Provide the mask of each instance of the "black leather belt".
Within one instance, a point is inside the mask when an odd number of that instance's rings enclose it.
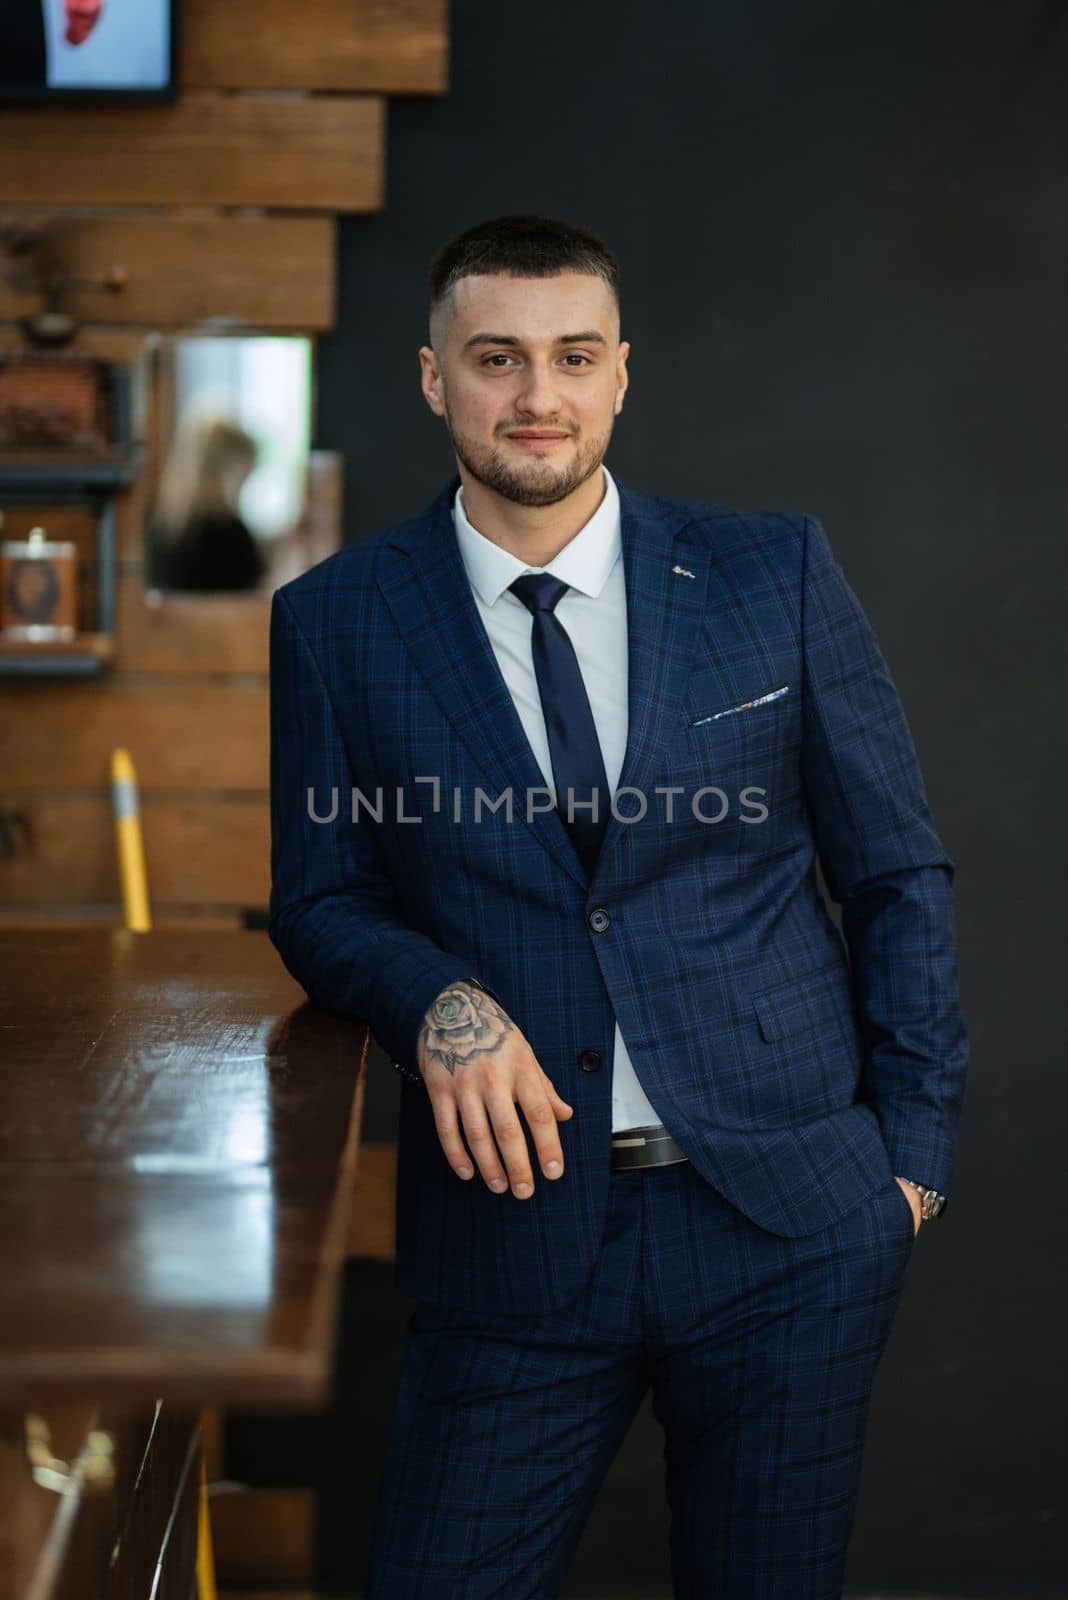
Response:
[[[611,1156],[611,1167],[613,1171],[673,1164],[688,1159],[677,1143],[662,1125],[652,1125],[617,1131],[612,1135]]]

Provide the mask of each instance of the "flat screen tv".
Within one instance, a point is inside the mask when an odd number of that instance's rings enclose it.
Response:
[[[175,0],[0,0],[0,99],[7,101],[166,100],[175,98],[177,87],[175,56]]]

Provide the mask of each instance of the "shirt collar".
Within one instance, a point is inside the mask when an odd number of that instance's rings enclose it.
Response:
[[[452,507],[452,518],[458,544],[469,581],[487,606],[491,606],[518,576],[528,572],[547,572],[586,594],[597,597],[621,552],[620,506],[617,487],[607,468],[602,465],[605,491],[600,504],[584,526],[544,568],[530,566],[480,533],[468,520],[464,509],[462,484],[457,490]]]

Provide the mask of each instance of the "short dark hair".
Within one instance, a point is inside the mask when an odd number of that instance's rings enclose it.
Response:
[[[584,272],[602,278],[620,308],[620,271],[617,259],[601,239],[587,231],[555,219],[533,214],[512,214],[486,220],[462,232],[439,249],[432,261],[429,280],[431,314],[447,299],[456,283],[466,275],[499,273],[534,278],[554,276],[565,271]]]

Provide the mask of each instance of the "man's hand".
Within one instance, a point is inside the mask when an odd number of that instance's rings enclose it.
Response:
[[[563,1173],[563,1158],[556,1121],[569,1119],[574,1109],[560,1098],[520,1030],[488,993],[461,980],[447,985],[427,1011],[417,1042],[418,1065],[432,1102],[438,1136],[449,1163],[461,1178],[472,1178],[473,1171],[459,1126],[483,1177],[493,1192],[504,1192],[510,1184],[517,1199],[529,1198],[534,1186],[526,1139],[514,1105],[518,1101],[530,1126],[542,1171],[548,1179],[558,1178]]]
[[[915,1227],[914,1237],[918,1234],[922,1221],[922,1205],[921,1198],[917,1190],[906,1181],[895,1175],[897,1181],[908,1199],[913,1212]]]

